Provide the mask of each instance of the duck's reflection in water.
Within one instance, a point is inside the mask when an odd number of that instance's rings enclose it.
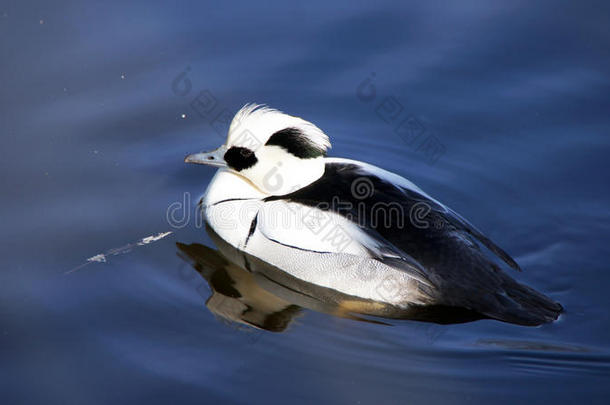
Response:
[[[468,322],[484,318],[482,315],[460,308],[436,306],[401,308],[389,304],[348,295],[298,279],[276,267],[234,248],[223,240],[208,227],[207,231],[219,250],[195,243],[191,244],[177,243],[180,256],[194,267],[208,283],[212,292],[206,303],[206,307],[214,314],[228,321],[274,332],[283,332],[293,320],[301,314],[303,308],[336,316],[361,321],[387,325],[389,319],[405,319],[444,324]]]

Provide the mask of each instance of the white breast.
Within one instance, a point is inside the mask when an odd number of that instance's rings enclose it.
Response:
[[[202,212],[204,220],[212,227],[219,236],[238,249],[243,249],[252,221],[263,204],[262,199],[266,196],[253,186],[244,178],[225,169],[219,169],[212,179],[202,199]]]

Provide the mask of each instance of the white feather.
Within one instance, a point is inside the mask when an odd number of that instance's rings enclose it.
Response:
[[[301,118],[289,115],[275,109],[270,108],[266,106],[252,103],[253,104],[247,104],[238,111],[234,117],[230,125],[227,141],[227,146],[248,146],[253,150],[257,150],[252,148],[254,142],[259,147],[265,144],[268,139],[276,132],[288,128],[297,128],[316,146],[322,151],[326,151],[331,145],[328,136],[319,128],[313,124]]]

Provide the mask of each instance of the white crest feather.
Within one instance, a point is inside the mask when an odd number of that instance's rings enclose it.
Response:
[[[331,145],[328,136],[319,128],[315,125],[301,118],[289,115],[275,109],[270,108],[265,105],[251,103],[243,106],[235,115],[230,125],[226,146],[243,146],[255,150],[266,143],[269,138],[276,132],[288,128],[298,128],[302,133],[311,143],[315,147],[324,153]]]

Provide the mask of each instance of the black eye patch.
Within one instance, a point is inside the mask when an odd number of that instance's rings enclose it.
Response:
[[[230,167],[237,171],[240,171],[251,167],[256,164],[258,160],[254,152],[247,148],[234,146],[229,149],[225,154],[224,159]]]

